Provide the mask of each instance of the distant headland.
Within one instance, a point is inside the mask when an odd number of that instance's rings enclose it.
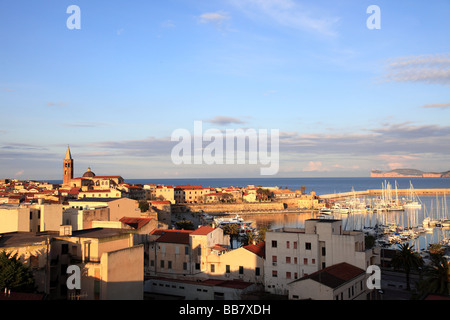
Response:
[[[440,178],[450,178],[450,171],[442,172],[424,172],[420,170],[412,169],[397,169],[385,172],[378,170],[372,170],[370,176],[373,177],[422,177],[427,178],[425,177]]]

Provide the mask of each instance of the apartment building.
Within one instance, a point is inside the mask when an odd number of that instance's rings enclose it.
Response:
[[[200,203],[205,202],[206,196],[211,193],[215,193],[215,190],[212,188],[195,185],[179,185],[175,187],[174,192],[175,199],[177,203]]]
[[[205,227],[201,227],[195,230],[182,230],[156,229],[150,233],[149,258],[150,261],[149,266],[148,275],[155,275],[172,278],[183,278],[208,277],[204,273],[207,269],[207,256],[211,253],[215,246],[220,245],[228,248],[230,244],[229,236],[223,234],[223,230],[219,228]]]
[[[62,205],[58,204],[35,204],[31,205],[9,204],[2,204],[0,207],[0,233],[15,232],[33,232],[58,231],[59,227],[62,223]]]
[[[379,264],[380,260],[379,254],[375,249],[367,250],[365,248],[363,232],[343,231],[342,220],[328,219],[310,219],[305,221],[305,228],[283,228],[266,232],[266,258],[264,268],[266,290],[271,293],[284,295],[288,294],[288,283],[338,263],[346,262],[364,270],[370,265]]]
[[[123,216],[132,217],[141,217],[141,212],[138,206],[138,201],[127,198],[83,198],[81,199],[73,200],[69,200],[67,205],[64,206],[64,209],[71,208],[82,210],[86,210],[94,208],[109,208],[109,217],[110,221],[119,221]]]
[[[288,285],[289,289],[289,300],[296,300],[309,299],[316,300],[368,300],[372,298],[372,290],[368,289],[366,285],[367,277],[366,271],[362,269],[346,263],[339,263],[318,271],[312,274],[292,282]]]
[[[234,250],[230,250],[221,246],[214,247],[210,254],[207,257],[207,268],[206,272],[208,276],[215,279],[230,280],[240,280],[246,282],[262,285],[264,285],[264,271],[265,243],[261,241],[260,243],[247,245]]]
[[[144,253],[143,245],[134,245],[133,234],[122,229],[102,228],[95,228],[71,232],[71,226],[61,226],[60,235],[54,237],[51,247],[50,276],[50,294],[52,299],[108,300],[138,300],[143,299]],[[66,283],[68,278],[67,269],[69,265],[74,265],[79,267],[81,271],[81,289],[69,290]]]

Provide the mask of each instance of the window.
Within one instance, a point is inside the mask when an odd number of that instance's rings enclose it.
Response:
[[[243,266],[239,266],[239,273],[241,276],[244,272],[244,267]]]
[[[307,242],[306,244],[305,242],[305,250],[311,250],[311,243]]]
[[[160,263],[160,267],[163,268],[164,268],[164,260],[161,260]]]
[[[289,249],[290,247],[290,241],[286,241],[286,248]]]
[[[297,241],[293,242],[293,245],[294,249],[297,249]]]
[[[216,265],[212,264],[211,263],[210,268],[211,273],[214,273],[215,271],[215,266]]]
[[[286,257],[286,264],[290,264],[291,262],[291,257]]]
[[[188,255],[189,253],[189,247],[187,246],[185,246],[185,255]]]
[[[185,262],[183,262],[183,270],[187,270],[187,263]]]
[[[272,241],[272,248],[277,248],[277,241],[273,240]]]
[[[291,279],[291,272],[286,272],[286,279]]]
[[[61,254],[68,254],[69,249],[68,244],[62,244],[61,247]]]
[[[304,262],[303,260],[304,265],[308,265],[308,259],[306,258],[304,258]]]
[[[296,257],[294,257],[294,264],[298,264],[298,258]]]
[[[272,277],[277,277],[277,270],[273,270],[272,273]]]
[[[172,261],[168,261],[168,269],[172,269]]]
[[[228,275],[231,271],[230,270],[230,265],[226,265],[226,272]]]
[[[200,263],[196,263],[195,265],[195,269],[198,270],[200,270]]]
[[[260,276],[260,268],[258,267],[256,267],[255,272],[255,276]]]
[[[272,256],[272,265],[275,266],[277,265],[277,256]]]
[[[322,247],[322,256],[325,256],[326,254],[326,248],[324,247]]]

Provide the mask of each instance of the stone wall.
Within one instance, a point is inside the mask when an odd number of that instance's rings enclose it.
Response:
[[[261,203],[237,203],[223,204],[219,203],[209,204],[186,204],[173,206],[172,209],[175,212],[182,212],[188,210],[192,212],[197,212],[202,211],[208,213],[221,213],[243,211],[280,210],[285,210],[286,204],[282,202],[263,202]]]

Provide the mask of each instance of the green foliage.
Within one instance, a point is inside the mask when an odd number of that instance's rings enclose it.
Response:
[[[2,291],[6,288],[14,292],[33,292],[36,290],[35,281],[31,269],[23,264],[18,258],[18,254],[7,253],[5,250],[0,253],[0,290]]]
[[[409,243],[399,244],[398,250],[392,261],[392,263],[395,269],[403,269],[406,275],[407,290],[410,290],[410,272],[414,269],[419,270],[424,264],[423,260],[420,256],[413,252],[414,245],[410,247]]]
[[[365,249],[372,249],[374,247],[375,243],[375,237],[370,235],[366,235],[368,236],[365,236]]]
[[[194,223],[192,221],[188,220],[181,220],[176,222],[176,228],[182,230],[195,230]]]
[[[143,200],[139,201],[139,208],[141,211],[142,212],[146,212],[148,211],[150,207],[148,202]]]

